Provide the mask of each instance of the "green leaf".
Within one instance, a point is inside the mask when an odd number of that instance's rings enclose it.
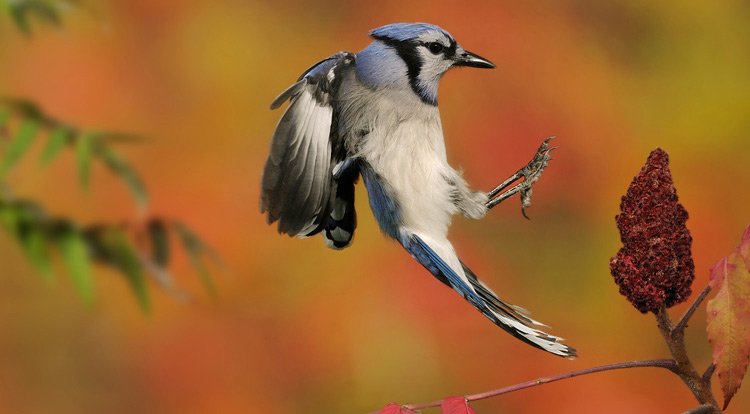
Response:
[[[30,19],[32,15],[39,20],[54,26],[60,26],[61,22],[60,18],[56,9],[45,1],[37,0],[17,0],[8,3],[11,16],[16,24],[23,33],[27,35],[31,35],[31,28]]]
[[[93,279],[91,273],[91,265],[86,243],[82,235],[73,229],[65,229],[59,239],[59,246],[64,262],[78,292],[85,302],[90,305],[93,301]]]
[[[195,234],[182,223],[174,223],[173,227],[181,242],[183,247],[187,253],[190,261],[198,273],[204,287],[210,294],[215,295],[215,287],[212,279],[203,261],[202,256],[206,253],[213,254]]]
[[[31,227],[24,236],[23,245],[25,252],[31,262],[44,277],[46,279],[51,280],[53,276],[45,234],[39,229],[35,227]]]
[[[9,144],[7,148],[5,156],[0,164],[0,178],[4,177],[9,172],[28,149],[37,133],[39,125],[36,122],[27,120],[21,124],[15,136]]]
[[[23,7],[19,7],[19,5],[9,4],[9,12],[12,18],[16,25],[24,34],[29,35],[31,34],[31,29],[28,17],[25,12]]]
[[[86,190],[88,189],[90,174],[91,159],[93,151],[94,141],[94,136],[90,133],[84,133],[76,138],[76,147],[75,147],[80,181],[82,186]]]
[[[72,136],[73,131],[67,127],[63,126],[55,129],[50,135],[40,158],[40,161],[43,166],[47,166],[57,155]]]
[[[31,101],[22,99],[6,98],[0,98],[0,105],[7,107],[12,112],[17,112],[21,117],[33,120],[46,125],[55,124],[55,121],[46,116],[38,105]]]
[[[159,219],[151,219],[147,225],[147,229],[151,246],[152,260],[158,265],[163,268],[167,267],[169,262],[169,237],[165,223]]]
[[[124,273],[136,296],[143,311],[148,312],[150,308],[150,303],[146,281],[141,263],[136,253],[131,244],[123,232],[118,229],[112,229],[107,236],[108,241],[109,253],[114,265]]]
[[[135,294],[143,311],[148,313],[150,305],[146,282],[144,275],[142,262],[122,229],[114,226],[100,224],[87,227],[82,233],[90,250],[92,259],[97,262],[114,268],[124,274]]]
[[[52,278],[52,270],[49,257],[46,234],[43,228],[44,224],[44,214],[39,205],[33,202],[21,200],[13,203],[13,208],[16,214],[16,230],[15,234],[20,244],[29,260],[42,274],[47,279]]]
[[[14,237],[17,235],[20,220],[19,213],[15,206],[11,204],[6,202],[0,201],[0,224],[2,224],[8,232],[12,233]]]
[[[0,129],[2,129],[7,121],[8,121],[10,115],[8,112],[4,111],[0,111]]]
[[[123,180],[140,208],[145,209],[148,203],[148,196],[144,185],[140,178],[134,170],[118,156],[115,152],[104,146],[99,146],[96,150],[98,155],[100,156],[107,167]]]

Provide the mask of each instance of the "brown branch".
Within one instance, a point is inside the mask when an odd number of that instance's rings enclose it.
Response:
[[[694,301],[689,308],[683,315],[677,324],[673,328],[674,331],[683,331],[686,327],[689,320],[697,308],[711,291],[711,286],[707,285]]]
[[[703,379],[697,371],[688,356],[684,340],[684,329],[675,329],[666,310],[663,306],[656,314],[659,330],[660,330],[677,365],[677,370],[675,371],[692,392],[699,403],[714,406],[714,412],[721,412],[710,387]],[[689,309],[687,313],[691,313]]]
[[[679,376],[692,392],[701,405],[689,410],[684,414],[708,414],[721,412],[712,392],[710,384],[715,367],[712,363],[703,375],[699,375],[688,356],[684,340],[684,331],[688,322],[698,307],[710,292],[711,288],[707,286],[698,296],[676,325],[673,325],[664,307],[655,313],[659,328],[665,340],[674,359],[668,359],[633,361],[598,366],[537,379],[493,390],[465,396],[467,402],[476,401],[530,388],[549,383],[584,375],[607,371],[630,368],[648,367],[665,368]],[[410,410],[417,410],[438,407],[442,404],[443,400],[431,401],[433,402],[403,405]]]
[[[715,413],[716,407],[709,404],[703,404],[684,412],[683,414],[708,414]]]
[[[702,380],[706,385],[710,387],[712,377],[716,368],[716,367],[715,363],[711,363],[707,368],[703,375],[702,376]]]
[[[607,371],[629,368],[649,367],[664,368],[669,370],[677,374],[677,365],[675,361],[670,359],[653,360],[632,361],[592,367],[576,371],[573,371],[548,377],[544,377],[498,389],[466,396],[467,401],[474,401],[522,390],[549,383],[584,375]],[[433,402],[417,404],[408,404],[403,407],[413,410],[418,410],[428,408],[439,407],[444,400],[431,401]]]

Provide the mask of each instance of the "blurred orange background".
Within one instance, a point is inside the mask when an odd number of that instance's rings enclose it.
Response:
[[[741,1],[708,2],[597,0],[459,2],[438,0],[359,2],[137,0],[99,3],[66,13],[62,30],[42,29],[26,39],[5,19],[0,27],[0,93],[33,99],[54,116],[80,126],[138,133],[152,138],[144,143],[119,146],[149,185],[154,213],[183,218],[222,254],[227,271],[216,271],[217,298],[206,295],[184,257],[177,264],[178,284],[194,296],[182,303],[153,287],[153,313],[142,315],[127,284],[118,274],[97,270],[95,306],[86,308],[63,273],[51,284],[38,277],[8,233],[0,233],[0,413],[367,413],[391,402],[418,402],[487,390],[546,375],[616,361],[669,356],[652,316],[639,314],[617,292],[607,266],[620,244],[614,221],[620,197],[652,148],[668,150],[679,195],[691,215],[697,292],[707,283],[709,266],[733,249],[750,217],[750,24],[750,5]],[[528,308],[580,351],[580,358],[572,362],[532,349],[499,330],[379,233],[360,184],[358,200],[359,228],[352,247],[341,252],[326,249],[320,237],[300,241],[277,235],[258,211],[259,179],[279,112],[268,111],[271,100],[311,64],[339,50],[358,51],[368,44],[367,30],[397,21],[427,21],[444,27],[465,47],[497,63],[495,71],[455,70],[444,77],[439,98],[450,158],[476,188],[489,189],[527,162],[544,136],[557,135],[555,159],[535,189],[530,222],[521,217],[517,199],[504,203],[479,223],[456,218],[450,234],[460,254],[505,299]],[[666,371],[644,369],[597,374],[474,403],[478,413],[678,413],[697,404],[679,379]],[[71,153],[43,172],[29,161],[9,179],[17,195],[41,199],[51,212],[87,221],[131,219],[137,210],[120,181],[96,165],[90,195],[80,190]],[[700,370],[711,360],[702,307],[688,329],[688,348]],[[727,412],[750,413],[750,385],[743,386]],[[672,309],[674,319],[685,309],[685,304]]]

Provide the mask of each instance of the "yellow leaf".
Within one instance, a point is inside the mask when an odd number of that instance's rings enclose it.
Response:
[[[707,331],[709,340],[713,348],[713,361],[716,365],[720,385],[724,394],[724,410],[739,388],[747,370],[750,359],[750,226],[748,226],[738,247],[729,255],[718,262],[711,270],[711,287],[718,293],[707,305]]]

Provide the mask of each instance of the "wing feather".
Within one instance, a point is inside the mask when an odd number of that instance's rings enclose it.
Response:
[[[342,138],[332,125],[337,113],[337,92],[346,70],[351,70],[355,63],[355,55],[347,52],[341,52],[318,63],[305,72],[298,81],[283,92],[272,102],[271,109],[277,108],[287,100],[292,101],[279,122],[273,136],[270,153],[264,169],[261,192],[261,212],[266,212],[269,224],[278,221],[278,232],[303,237],[320,232],[325,225],[336,189],[332,171],[333,166],[341,161],[342,154],[332,154],[332,148],[342,148]]]
[[[303,137],[304,139],[300,141],[295,151],[294,156],[285,164],[290,166],[289,179],[285,181],[281,192],[286,195],[286,202],[282,208],[282,218],[287,218],[279,222],[279,230],[291,234],[292,230],[298,233],[302,231],[304,226],[300,217],[304,217],[304,209],[306,206],[306,198],[315,179],[316,170],[307,164],[311,145],[320,137],[315,136]],[[314,133],[318,132],[310,127],[310,122],[314,115],[313,107],[309,107],[300,130],[304,132],[311,131]],[[309,99],[308,92],[304,92],[300,99],[305,98]]]

